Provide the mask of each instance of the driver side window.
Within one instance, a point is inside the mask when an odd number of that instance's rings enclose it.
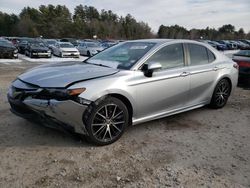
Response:
[[[156,62],[161,64],[162,65],[162,69],[168,69],[173,68],[180,67],[184,66],[184,55],[183,46],[180,42],[179,44],[175,44],[169,45],[164,47],[159,50],[148,59],[145,63],[146,64],[148,64],[150,62]]]

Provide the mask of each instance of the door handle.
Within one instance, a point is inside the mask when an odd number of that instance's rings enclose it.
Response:
[[[181,77],[185,77],[189,75],[191,73],[187,72],[184,72],[180,74]]]
[[[216,71],[220,68],[216,66],[215,66],[213,69],[213,71]]]

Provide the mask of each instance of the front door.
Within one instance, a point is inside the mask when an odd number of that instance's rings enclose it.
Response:
[[[136,106],[137,111],[135,114],[135,118],[143,121],[143,119],[150,117],[158,117],[167,113],[168,112],[183,108],[187,100],[189,89],[189,81],[188,68],[185,64],[184,52],[183,48],[183,44],[179,43],[177,44],[172,44],[164,47],[159,50],[146,61],[145,64],[152,62],[156,62],[162,64],[162,69],[154,72],[152,77],[146,77],[143,72],[139,71],[135,72],[134,85],[136,88]]]

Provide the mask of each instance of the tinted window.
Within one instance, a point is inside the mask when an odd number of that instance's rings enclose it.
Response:
[[[181,44],[173,44],[162,48],[147,60],[146,64],[148,64],[150,62],[156,62],[161,64],[162,65],[162,69],[167,69],[171,68],[184,66],[184,58],[183,45]]]
[[[209,61],[208,57],[207,50],[206,48],[200,45],[194,44],[188,44],[189,51],[190,57],[191,65],[198,65],[207,64]]]

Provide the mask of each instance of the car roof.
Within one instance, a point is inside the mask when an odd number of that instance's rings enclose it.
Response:
[[[186,43],[190,43],[199,44],[207,46],[208,45],[206,45],[202,42],[197,41],[193,40],[185,39],[138,39],[140,40],[135,40],[125,41],[128,42],[149,42],[156,43],[155,47],[163,45],[171,42]]]

